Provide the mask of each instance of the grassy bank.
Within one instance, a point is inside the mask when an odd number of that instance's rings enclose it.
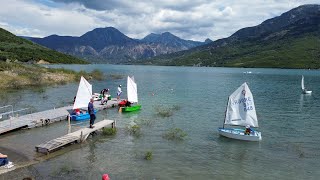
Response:
[[[88,73],[83,71],[77,72],[71,70],[63,69],[55,69],[45,68],[41,66],[37,65],[30,65],[18,63],[12,63],[4,62],[0,61],[0,89],[19,89],[23,87],[38,86],[43,86],[57,84],[64,84],[70,82],[79,81],[80,77],[83,76],[87,79],[92,79],[103,80],[103,73],[97,70],[92,71],[94,72]]]

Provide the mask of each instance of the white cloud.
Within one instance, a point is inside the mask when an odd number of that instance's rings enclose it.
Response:
[[[0,8],[0,21],[8,24],[9,29],[12,29],[14,33],[18,35],[35,36],[41,36],[53,34],[70,35],[80,35],[85,32],[100,25],[95,21],[94,17],[89,16],[83,13],[76,8],[80,8],[72,5],[66,5],[62,7],[57,8],[53,8],[40,4],[35,4],[30,1],[11,0],[6,3],[2,3],[2,5]]]
[[[116,28],[128,36],[134,38],[142,38],[150,33],[160,33],[168,31],[182,38],[202,41],[209,37],[214,40],[229,36],[241,28],[257,25],[267,19],[271,18],[300,5],[308,3],[319,3],[318,0],[259,0],[255,1],[243,0],[228,0],[223,1],[205,0],[181,0],[177,1],[169,0],[141,0],[137,1],[117,0],[111,0],[107,1],[101,0],[48,0],[44,1],[36,0],[2,0],[0,8],[0,26],[12,32],[17,35],[32,36],[47,36],[53,34],[79,36],[95,28],[111,26]]]

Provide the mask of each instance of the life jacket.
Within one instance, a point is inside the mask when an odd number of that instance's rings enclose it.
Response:
[[[126,105],[127,101],[128,100],[124,100],[120,102],[117,104],[121,107],[124,107]]]

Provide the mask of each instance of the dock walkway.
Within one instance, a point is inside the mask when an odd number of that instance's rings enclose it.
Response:
[[[113,129],[115,126],[115,121],[113,120],[103,120],[94,124],[94,128],[84,128],[71,133],[67,134],[63,136],[38,145],[35,147],[37,152],[46,153],[48,154],[50,152],[58,149],[62,147],[71,143],[78,142],[78,143],[83,141],[86,140],[89,135],[93,132],[103,128],[111,124]]]
[[[50,124],[57,121],[66,120],[68,115],[69,115],[72,110],[72,106],[67,106],[63,107],[57,108],[52,109],[25,115],[17,117],[14,117],[7,120],[0,121],[0,135],[9,132],[19,129],[24,128],[31,128]],[[114,99],[108,101],[106,105],[102,105],[101,106],[100,101],[94,101],[94,105],[95,109],[99,110],[113,107],[118,106],[118,102],[116,98],[112,98]]]

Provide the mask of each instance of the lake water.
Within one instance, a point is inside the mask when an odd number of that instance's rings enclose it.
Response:
[[[113,137],[97,136],[88,139],[86,143],[73,145],[51,154],[53,158],[41,162],[33,166],[43,179],[101,179],[102,174],[108,173],[111,179],[319,179],[320,173],[320,143],[318,139],[320,122],[320,71],[310,70],[262,69],[227,68],[138,66],[108,65],[62,65],[66,68],[90,71],[97,68],[107,74],[118,74],[123,75],[123,79],[110,79],[103,81],[91,81],[94,93],[108,87],[115,98],[117,85],[122,84],[124,93],[121,97],[126,98],[126,75],[134,75],[138,86],[139,102],[143,106],[139,112],[129,113],[118,113],[116,108],[98,112],[97,121],[107,118],[116,120],[118,133]],[[228,96],[244,82],[247,82],[253,94],[257,111],[262,138],[262,142],[247,142],[228,139],[218,135],[217,129],[222,126]],[[0,93],[1,104],[12,104],[16,109],[28,107],[33,111],[39,111],[70,104],[77,90],[78,83],[35,89],[28,89]],[[40,154],[35,153],[34,146],[67,133],[67,122],[59,122],[46,127],[14,132],[1,137],[1,145],[17,150],[30,157],[39,158]],[[188,134],[184,141],[173,141],[162,138],[169,128],[179,128]],[[128,134],[127,127],[136,123],[141,127],[141,137]],[[170,117],[161,117],[156,114],[158,108],[176,109]],[[301,75],[305,75],[305,83],[307,88],[313,91],[312,95],[301,95]],[[152,151],[152,160],[144,160],[146,151]],[[74,130],[83,126],[88,126],[88,122],[73,127]]]

